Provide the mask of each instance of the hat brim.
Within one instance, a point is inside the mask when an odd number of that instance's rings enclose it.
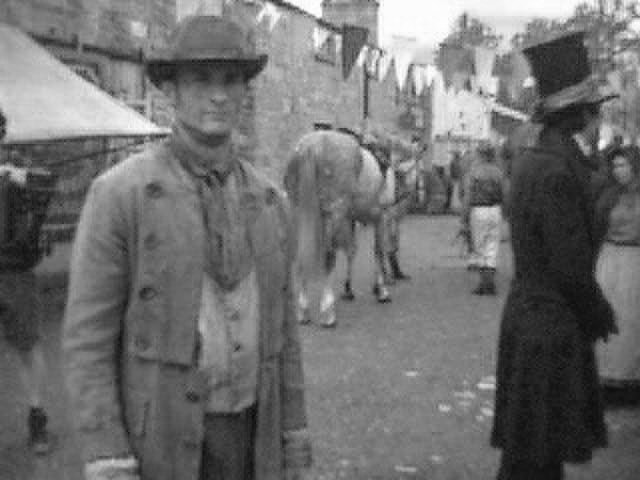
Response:
[[[268,54],[262,54],[255,57],[238,59],[239,58],[201,58],[185,60],[176,60],[154,59],[146,61],[146,72],[151,82],[159,88],[163,82],[174,79],[177,68],[181,65],[198,64],[211,64],[223,66],[228,65],[238,66],[243,73],[246,80],[251,80],[264,70],[268,62]]]
[[[547,97],[542,99],[536,104],[532,118],[534,122],[542,120],[547,116],[564,110],[574,106],[585,105],[599,105],[603,103],[619,97],[619,95],[611,90],[596,84],[593,78],[589,78],[584,81],[576,85],[564,89]]]

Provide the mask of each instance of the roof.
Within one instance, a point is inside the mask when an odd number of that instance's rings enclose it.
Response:
[[[0,106],[8,120],[4,144],[23,144],[98,137],[131,137],[164,135],[168,131],[151,122],[145,117],[76,74],[22,31],[9,25],[0,22]]]

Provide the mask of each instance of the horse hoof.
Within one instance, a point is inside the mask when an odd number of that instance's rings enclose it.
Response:
[[[377,298],[377,302],[382,304],[387,303],[391,303],[392,301],[391,297],[389,296],[385,296],[387,297],[379,297]]]
[[[352,293],[354,292],[344,292],[341,298],[344,300],[348,301],[352,301],[355,300],[355,295]]]
[[[326,329],[332,329],[337,327],[337,321],[333,320],[335,321],[329,322],[321,323],[321,327],[325,328]]]

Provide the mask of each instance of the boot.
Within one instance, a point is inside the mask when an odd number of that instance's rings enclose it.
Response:
[[[352,289],[350,280],[346,280],[344,286],[344,291],[342,297],[342,299],[349,301],[353,301],[355,299],[355,295]]]
[[[46,427],[48,420],[47,416],[43,409],[38,407],[31,407],[29,413],[28,421],[29,439],[29,444],[31,448],[36,455],[46,455],[50,450],[50,441],[48,432]]]
[[[392,277],[397,280],[409,280],[412,278],[403,272],[400,268],[396,252],[389,254],[389,262],[391,269],[392,273]]]
[[[484,267],[480,269],[480,279],[479,283],[476,288],[472,292],[472,294],[477,295],[496,295],[495,276],[495,269]]]

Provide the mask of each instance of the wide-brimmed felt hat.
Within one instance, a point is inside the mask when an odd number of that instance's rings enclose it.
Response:
[[[560,36],[524,49],[523,53],[529,62],[533,75],[536,80],[539,97],[531,120],[538,121],[550,114],[564,110],[570,107],[579,105],[598,104],[617,97],[607,86],[603,84],[592,74],[587,49],[584,43],[585,31],[580,31]]]
[[[263,70],[267,63],[268,55],[257,53],[250,32],[246,31],[239,25],[228,18],[215,16],[190,16],[179,22],[169,38],[166,48],[150,54],[146,64],[147,72],[152,82],[157,85],[174,77],[177,66],[183,64],[211,62],[218,63],[239,65],[247,79],[251,79]]]

